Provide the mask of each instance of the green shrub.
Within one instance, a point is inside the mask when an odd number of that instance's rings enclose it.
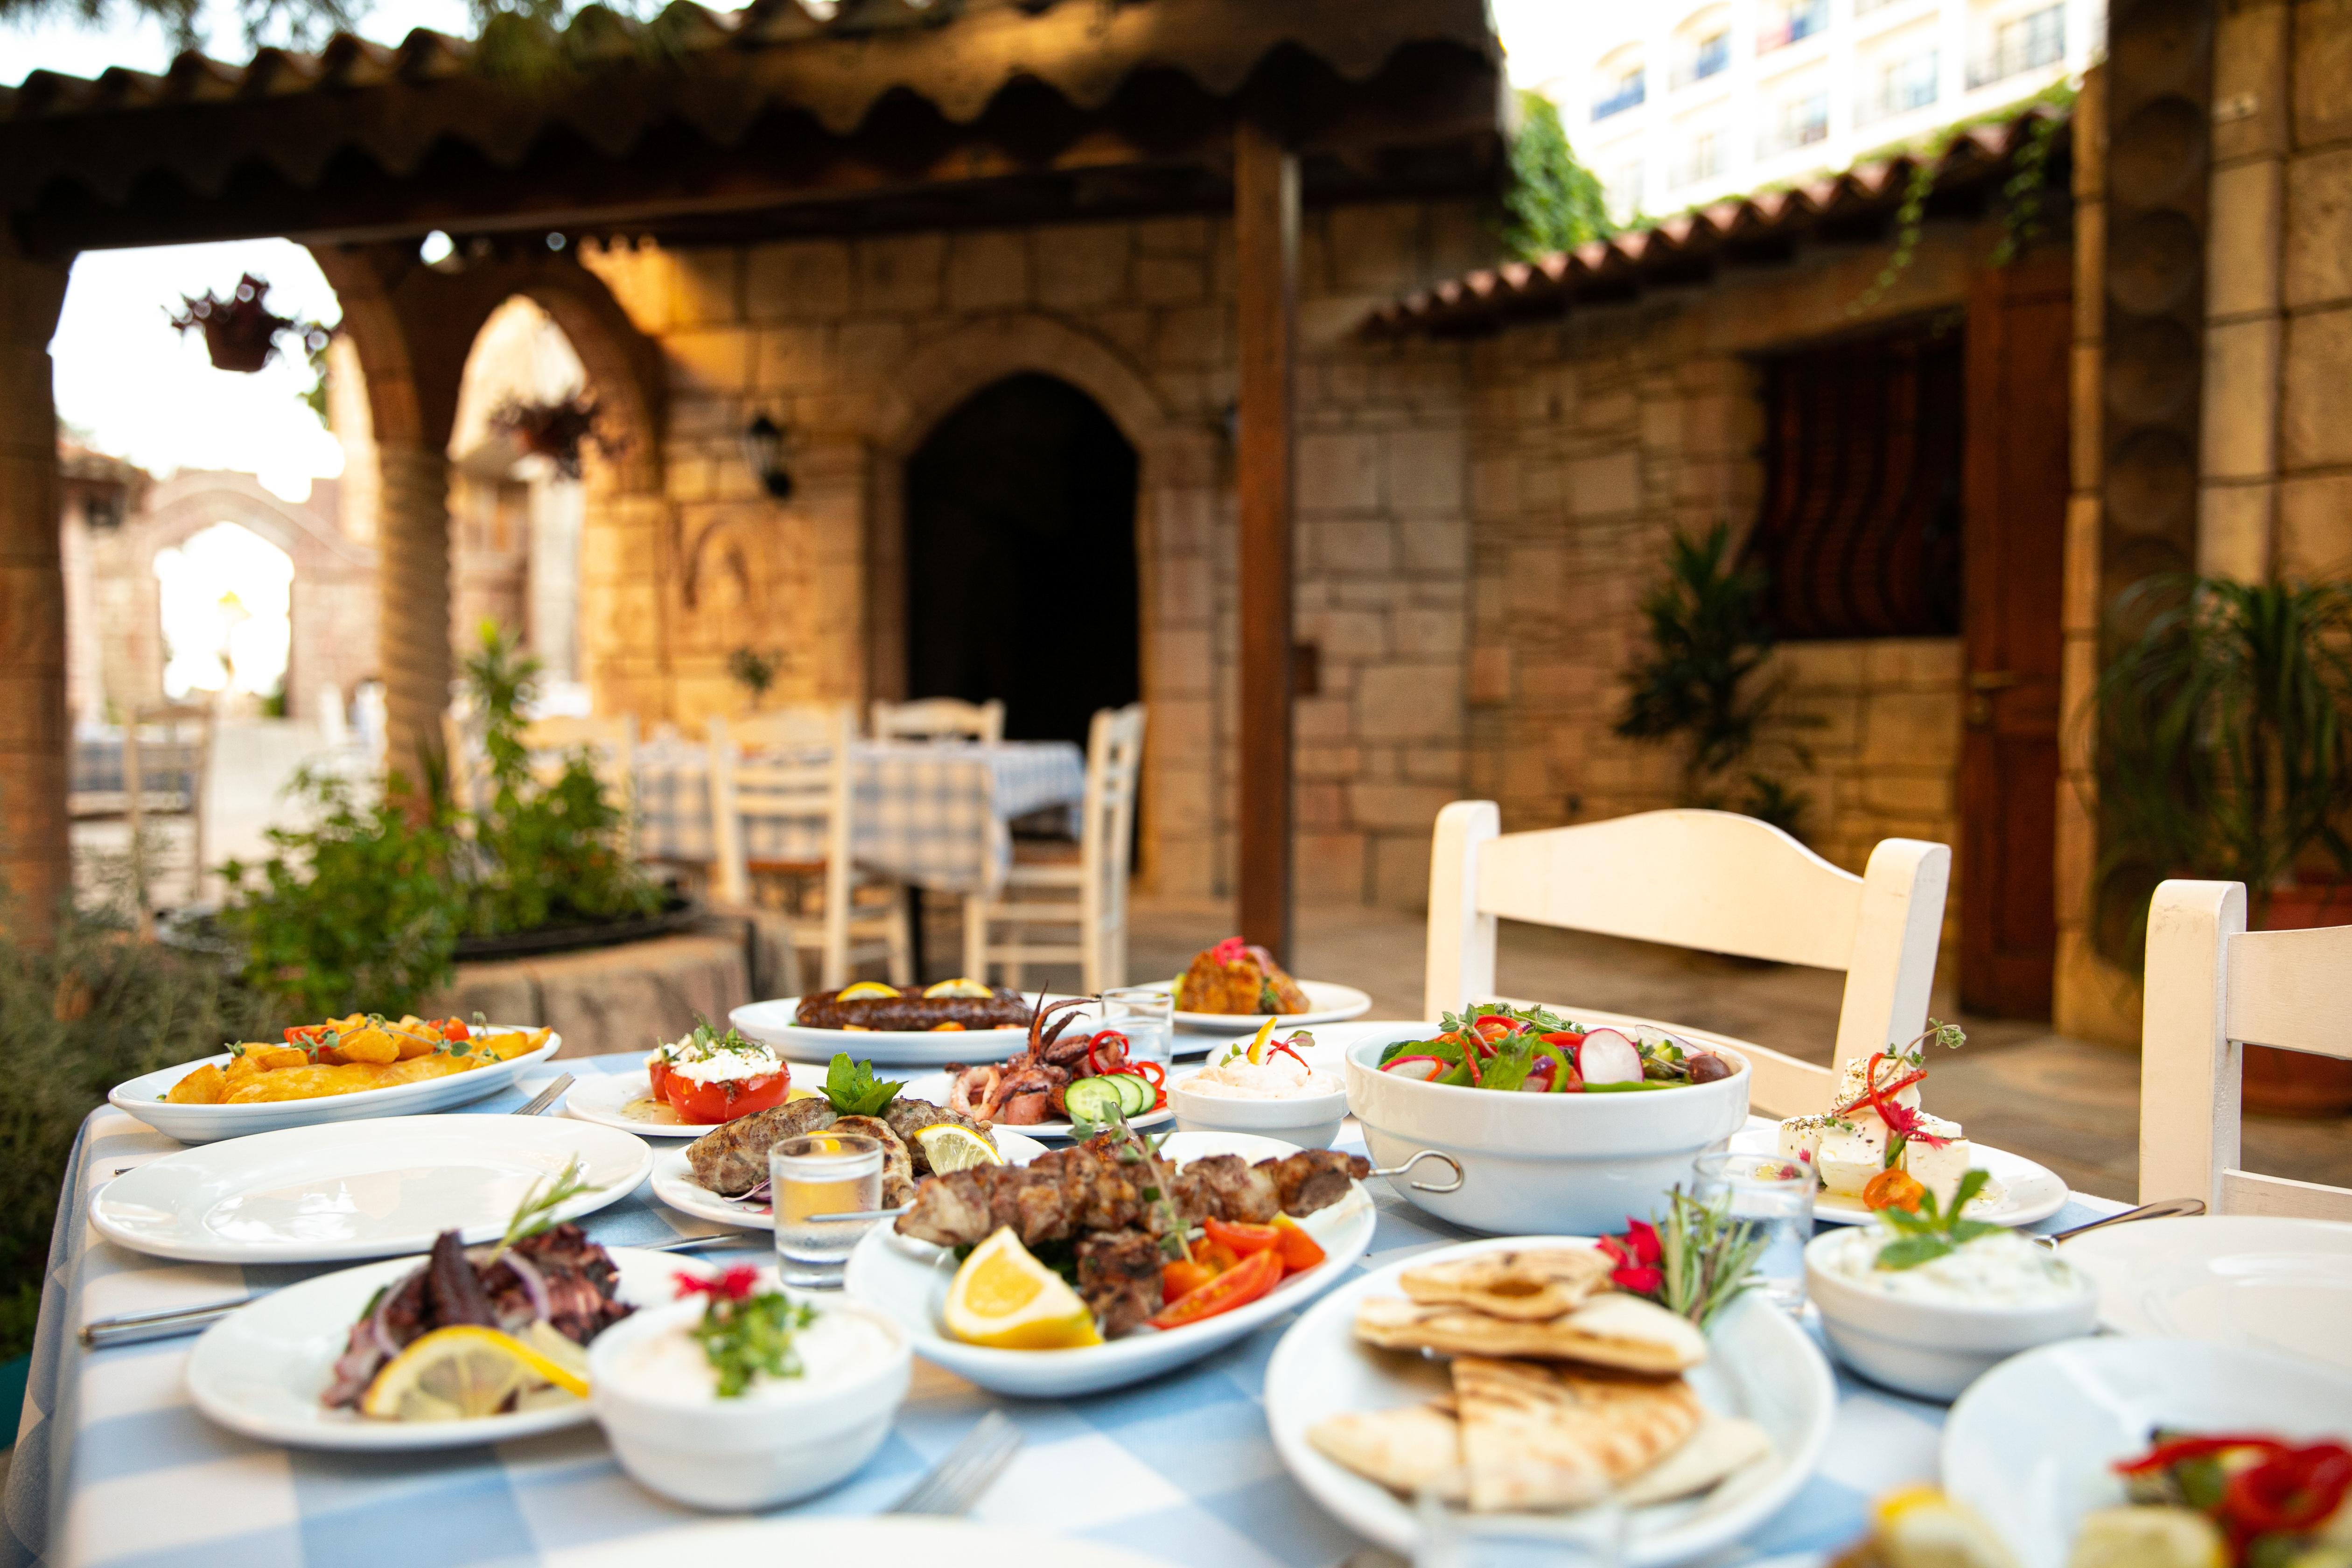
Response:
[[[1522,121],[1510,148],[1510,182],[1502,197],[1501,242],[1517,259],[1531,260],[1615,234],[1599,179],[1575,158],[1556,105],[1546,96],[1530,89],[1517,94]]]

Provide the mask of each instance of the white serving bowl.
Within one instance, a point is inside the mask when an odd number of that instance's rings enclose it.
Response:
[[[820,1302],[820,1310],[858,1315],[887,1333],[892,1352],[851,1381],[827,1381],[804,1391],[772,1383],[759,1396],[732,1400],[662,1400],[632,1391],[610,1374],[617,1355],[648,1336],[672,1332],[698,1320],[704,1308],[698,1300],[638,1312],[606,1330],[590,1347],[591,1406],[624,1469],[642,1485],[678,1501],[723,1511],[761,1509],[807,1497],[842,1481],[864,1465],[887,1437],[910,1382],[911,1345],[904,1331],[885,1315],[837,1297]]]
[[[1343,1084],[1326,1093],[1279,1099],[1242,1098],[1193,1089],[1190,1079],[1170,1080],[1166,1091],[1180,1131],[1241,1132],[1272,1137],[1307,1148],[1328,1148],[1336,1138],[1349,1110],[1349,1097]]]
[[[1465,1172],[1461,1188],[1443,1194],[1396,1183],[1400,1195],[1444,1220],[1493,1235],[1615,1234],[1629,1217],[1649,1217],[1675,1184],[1691,1182],[1696,1155],[1739,1129],[1746,1121],[1752,1073],[1745,1058],[1706,1036],[1676,1030],[1678,1037],[1718,1053],[1738,1068],[1728,1079],[1648,1092],[1536,1094],[1433,1084],[1380,1071],[1380,1053],[1391,1042],[1432,1037],[1436,1026],[1420,1023],[1351,1043],[1344,1058],[1349,1106],[1360,1121],[1375,1167],[1395,1167],[1426,1148],[1452,1156]],[[1577,1018],[1617,1026],[1615,1020],[1580,1013]]]
[[[1825,1332],[1841,1360],[1870,1380],[1924,1398],[1950,1401],[1996,1364],[2013,1355],[2051,1342],[2089,1334],[2096,1324],[2098,1290],[2088,1278],[2074,1270],[2078,1291],[2063,1303],[2038,1306],[1948,1304],[1895,1297],[1856,1284],[1823,1265],[1828,1249],[1850,1244],[1852,1231],[1826,1231],[1807,1245],[1805,1255],[1808,1297],[1821,1310]]]

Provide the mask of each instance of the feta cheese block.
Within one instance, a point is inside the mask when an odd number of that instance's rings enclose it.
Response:
[[[1856,1058],[1847,1066],[1830,1103],[1832,1109],[1860,1101],[1866,1094],[1870,1086],[1868,1071],[1870,1058]],[[1920,1103],[1920,1086],[1915,1082],[1889,1097],[1893,1102],[1916,1110]],[[1911,1069],[1893,1062],[1881,1062],[1878,1078],[1880,1082],[1892,1082]]]
[[[1914,1141],[1906,1141],[1898,1163],[1916,1180],[1935,1195],[1939,1208],[1948,1212],[1959,1181],[1971,1166],[1971,1145],[1962,1135],[1961,1124],[1923,1113],[1917,1118],[1920,1130],[1934,1136],[1949,1140],[1942,1148]]]
[[[1864,1113],[1830,1123],[1824,1130],[1813,1162],[1826,1192],[1860,1201],[1866,1183],[1884,1169],[1887,1138],[1885,1125],[1875,1116]]]
[[[1777,1157],[1783,1162],[1810,1165],[1814,1162],[1824,1130],[1830,1125],[1832,1119],[1824,1114],[1785,1119],[1779,1125]]]

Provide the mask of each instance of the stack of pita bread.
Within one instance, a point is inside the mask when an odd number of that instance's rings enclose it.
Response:
[[[1400,1281],[1409,1299],[1368,1298],[1358,1310],[1356,1335],[1377,1348],[1433,1352],[1452,1358],[1452,1394],[1421,1405],[1331,1416],[1307,1431],[1308,1442],[1333,1461],[1409,1497],[1425,1489],[1477,1511],[1549,1511],[1580,1508],[1612,1496],[1632,1508],[1702,1492],[1771,1451],[1769,1438],[1756,1423],[1707,1410],[1682,1374],[1707,1356],[1706,1338],[1688,1320],[1645,1299],[1609,1289],[1612,1261],[1594,1248],[1492,1251],[1405,1271]]]

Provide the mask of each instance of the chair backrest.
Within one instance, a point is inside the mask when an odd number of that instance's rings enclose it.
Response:
[[[896,703],[877,700],[871,705],[871,731],[875,739],[964,739],[992,744],[1003,740],[1004,704],[1000,700],[974,703],[950,698],[931,698]]]
[[[744,753],[824,749],[835,744],[842,704],[811,702],[791,704],[727,720],[728,732]],[[853,710],[852,731],[856,729]]]
[[[1448,805],[1438,816],[1433,848],[1425,999],[1429,1017],[1495,996],[1496,920],[1504,918],[1846,973],[1833,1064],[1827,1069],[1759,1047],[1746,1049],[1755,1067],[1751,1103],[1784,1116],[1824,1110],[1838,1073],[1851,1061],[1915,1037],[1925,1028],[1951,862],[1948,846],[1906,839],[1882,840],[1859,878],[1832,865],[1779,828],[1737,814],[1687,809],[1660,811],[1542,831],[1502,835],[1495,803],[1467,800]]]
[[[1145,706],[1139,702],[1116,710],[1097,710],[1090,722],[1085,788],[1081,805],[1080,860],[1083,869],[1081,912],[1086,942],[1097,948],[1090,985],[1097,990],[1126,984],[1127,910],[1135,813],[1147,717]]]
[[[2142,1202],[2176,1197],[2202,1198],[2210,1212],[2352,1220],[2352,1190],[2252,1173],[2240,1168],[2242,1046],[2255,1044],[2324,1056],[2352,1058],[2352,926],[2248,932],[2246,888],[2238,882],[2175,879],[2160,884],[2150,905],[2144,990],[2139,1187]]]
[[[744,721],[714,717],[709,722],[709,770],[717,879],[722,900],[740,906],[751,902],[751,882],[746,821],[796,821],[818,829],[827,880],[827,913],[846,909],[849,891],[851,805],[850,746],[855,731],[854,710],[841,704],[826,710],[822,724],[795,726],[789,745],[777,747],[778,727],[767,725],[769,747],[754,751],[739,734]]]

